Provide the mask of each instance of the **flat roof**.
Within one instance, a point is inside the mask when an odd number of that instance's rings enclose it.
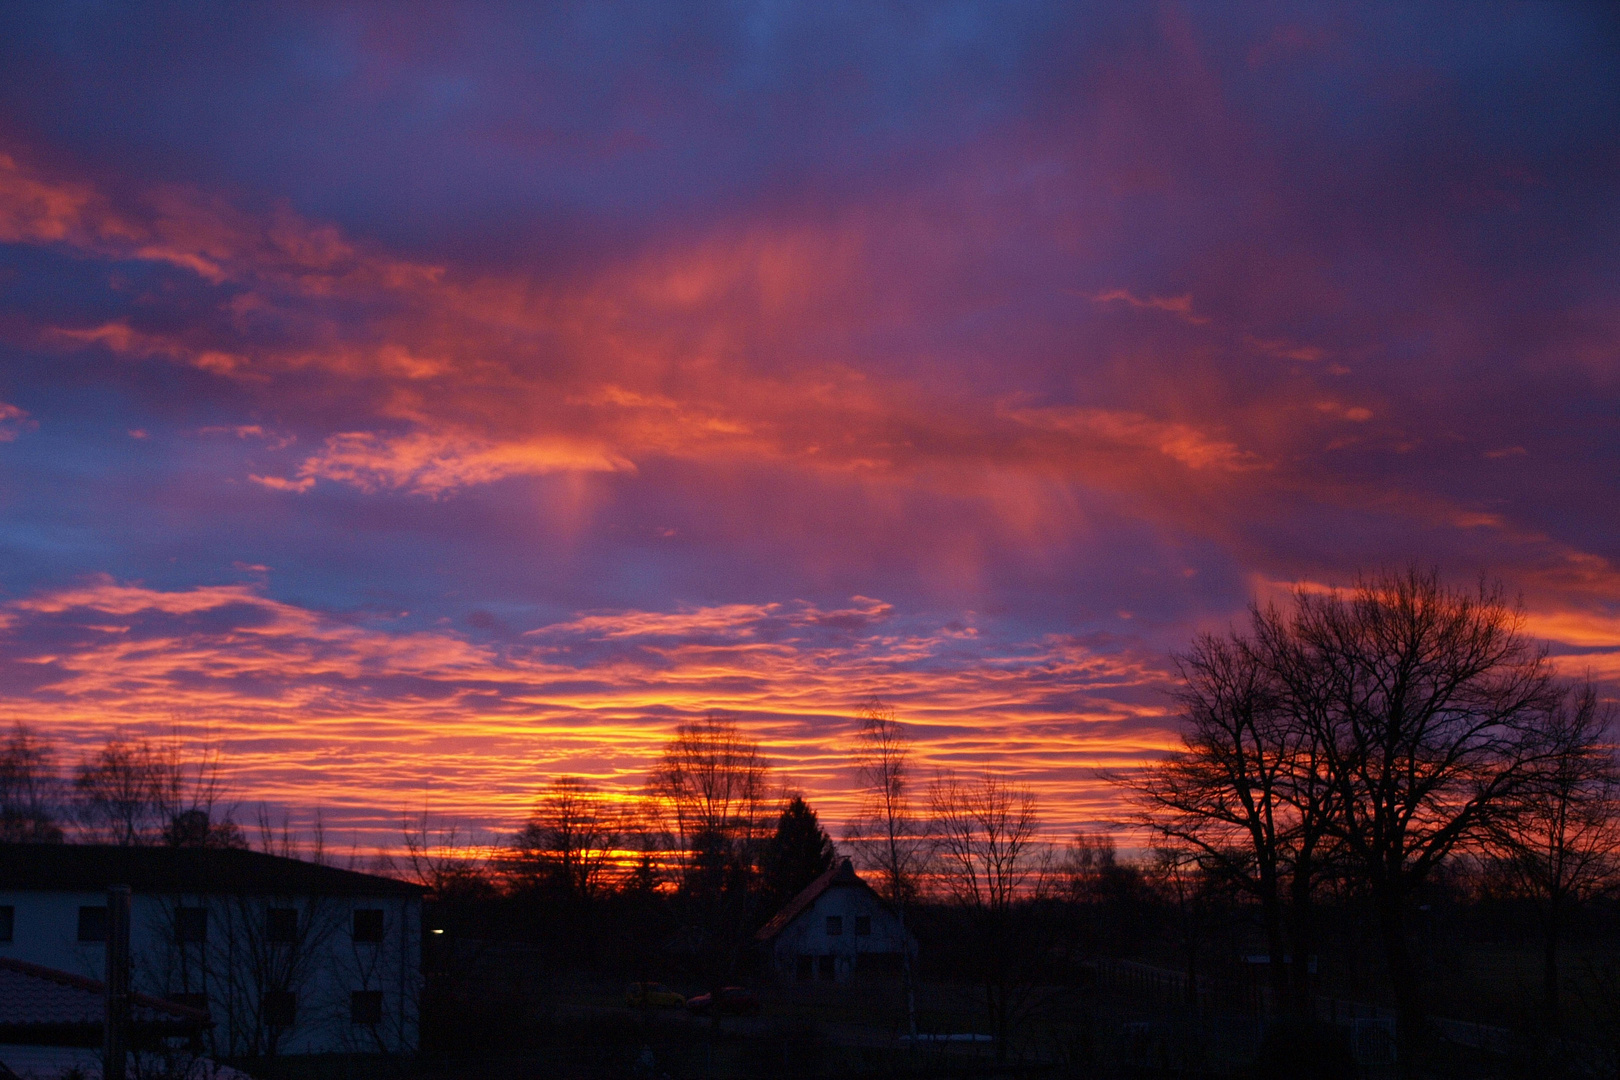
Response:
[[[45,891],[103,891],[113,885],[127,885],[136,893],[152,894],[193,893],[201,894],[310,895],[371,897],[420,897],[426,890],[420,886],[392,878],[247,850],[47,843],[23,844],[0,844],[0,890]]]

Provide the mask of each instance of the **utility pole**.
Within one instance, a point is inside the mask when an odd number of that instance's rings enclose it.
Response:
[[[103,1054],[103,1080],[126,1080],[127,1042],[130,999],[130,933],[131,889],[126,885],[109,886],[107,897],[107,926],[105,960],[105,982],[106,1000]]]

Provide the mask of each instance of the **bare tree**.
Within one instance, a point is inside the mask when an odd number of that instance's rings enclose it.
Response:
[[[1182,683],[1174,696],[1181,710],[1183,749],[1140,774],[1116,778],[1136,796],[1141,822],[1155,835],[1162,854],[1175,851],[1175,859],[1158,858],[1158,865],[1179,868],[1191,862],[1225,877],[1258,901],[1267,937],[1273,993],[1280,1003],[1286,994],[1285,949],[1281,884],[1291,823],[1282,790],[1287,782],[1292,731],[1280,707],[1282,696],[1264,659],[1249,639],[1234,632],[1226,636],[1202,635],[1185,655],[1175,657]]]
[[[307,837],[293,827],[291,816],[284,810],[277,819],[267,804],[260,803],[256,815],[256,833],[254,847],[264,853],[313,863],[317,865],[331,865],[328,856],[323,811],[316,807]]]
[[[487,897],[495,891],[485,855],[473,838],[463,834],[459,825],[453,822],[435,826],[425,803],[421,814],[414,818],[407,816],[402,821],[402,837],[405,847],[405,874],[416,883],[430,890],[436,899]]]
[[[1029,999],[1030,982],[1022,969],[1032,950],[1040,950],[1043,942],[1019,921],[1020,904],[1040,898],[1050,880],[1049,867],[1037,837],[1038,820],[1035,796],[1028,788],[1015,786],[991,772],[968,782],[942,772],[930,787],[929,795],[934,824],[937,881],[950,900],[967,916],[977,970],[998,1059],[1005,1059],[1008,1038]]]
[[[19,720],[0,748],[0,842],[57,842],[63,839],[63,831],[57,821],[57,805],[60,794],[53,746]]]
[[[621,883],[623,891],[645,897],[653,896],[667,879],[668,855],[675,841],[661,822],[656,800],[643,796],[629,800],[622,818],[622,843],[633,859]]]
[[[190,744],[178,733],[162,742],[113,736],[95,753],[84,757],[73,781],[74,808],[81,835],[89,841],[125,845],[167,843],[176,846],[245,846],[245,839],[227,814],[219,823],[213,817],[222,790],[220,750],[208,742]]]
[[[79,767],[74,782],[76,816],[83,835],[89,840],[124,845],[136,845],[150,842],[154,833],[163,823],[157,818],[153,800],[149,743],[129,742],[115,735],[94,755],[86,758]]]
[[[1207,936],[1218,885],[1231,885],[1232,881],[1223,864],[1210,861],[1202,849],[1161,836],[1152,848],[1148,866],[1153,882],[1162,898],[1174,913],[1173,930],[1184,966],[1186,1003],[1191,1007],[1197,1007],[1200,982],[1199,959]]]
[[[906,910],[916,893],[917,877],[926,855],[927,830],[914,812],[910,768],[910,740],[891,707],[874,698],[860,708],[853,757],[862,794],[860,814],[850,831],[853,849],[867,867],[878,872],[881,891],[894,907],[905,940]],[[908,1030],[914,1041],[917,1034],[913,960],[909,947],[902,950],[902,965]]]
[[[1570,690],[1568,698],[1554,714],[1548,729],[1554,746],[1539,783],[1512,813],[1494,815],[1486,848],[1540,909],[1543,947],[1543,991],[1549,1024],[1556,1031],[1561,1025],[1559,944],[1570,908],[1610,891],[1620,870],[1620,778],[1611,738],[1612,712],[1601,705],[1593,685]]]
[[[682,896],[694,916],[712,992],[717,996],[727,976],[735,970],[743,944],[752,928],[757,861],[765,828],[768,767],[757,743],[746,738],[734,723],[711,711],[703,720],[679,725],[648,780],[648,794],[665,813],[681,854]],[[712,1008],[709,1032],[711,1053],[720,1020],[720,1008]]]
[[[684,862],[687,889],[712,894],[725,891],[735,874],[745,871],[761,833],[763,812],[768,800],[766,785],[768,767],[757,744],[745,738],[735,724],[712,712],[701,721],[679,725],[649,779],[649,792],[666,811]]]
[[[537,799],[528,823],[513,841],[523,874],[538,884],[548,886],[567,898],[584,903],[594,900],[610,882],[615,852],[623,839],[625,828],[624,815],[617,803],[577,776],[561,776],[550,782]]]
[[[1114,839],[1108,833],[1080,833],[1067,845],[1056,868],[1055,889],[1077,915],[1066,928],[1070,956],[1074,959],[1129,955],[1140,941],[1154,904],[1142,866],[1119,859]]]
[[[1521,808],[1544,776],[1555,749],[1548,722],[1559,701],[1544,651],[1524,637],[1520,612],[1505,601],[1498,587],[1462,593],[1445,587],[1435,573],[1408,572],[1365,579],[1349,592],[1296,592],[1289,633],[1310,676],[1316,703],[1304,718],[1319,726],[1317,742],[1336,802],[1334,833],[1371,895],[1398,1012],[1402,1067],[1409,1070],[1427,1017],[1408,947],[1408,911],[1414,893],[1453,852]]]
[[[1266,933],[1273,1000],[1307,1016],[1311,1011],[1308,959],[1314,944],[1312,909],[1317,880],[1332,833],[1334,792],[1324,773],[1317,726],[1307,722],[1319,699],[1309,670],[1296,662],[1284,619],[1276,610],[1252,608],[1253,634],[1201,635],[1186,654],[1176,657],[1181,682],[1175,696],[1181,712],[1183,749],[1141,774],[1112,777],[1135,795],[1141,821],[1168,851],[1186,849],[1204,874],[1220,876],[1258,904]],[[1292,945],[1292,973],[1284,963]]]

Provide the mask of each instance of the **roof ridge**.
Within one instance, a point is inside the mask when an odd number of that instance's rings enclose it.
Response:
[[[852,859],[845,857],[835,860],[834,865],[817,877],[756,932],[755,939],[762,942],[772,939],[834,884],[850,884],[866,889],[887,905],[871,886],[854,871]]]

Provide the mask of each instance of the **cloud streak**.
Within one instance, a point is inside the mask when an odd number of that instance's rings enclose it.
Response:
[[[178,14],[16,7],[0,15],[0,656],[12,708],[72,740],[91,716],[161,725],[171,712],[218,721],[252,798],[332,802],[372,839],[423,788],[478,821],[509,821],[544,775],[564,767],[628,784],[672,722],[712,706],[735,710],[831,811],[846,805],[834,746],[860,696],[881,692],[923,728],[929,764],[1006,762],[1038,785],[1064,828],[1108,804],[1086,770],[1163,745],[1166,656],[1285,581],[1348,581],[1359,568],[1433,564],[1455,581],[1502,578],[1568,671],[1615,678],[1620,516],[1614,472],[1620,269],[1610,26],[1577,8],[1494,10],[1465,25],[1308,3],[1240,14],[1083,4],[911,9],[837,3],[670,20],[646,5],[609,6],[599,25],[538,10],[261,9],[225,28]]]
[[[257,588],[235,585],[168,591],[102,580],[12,602],[0,610],[8,720],[27,721],[82,750],[116,730],[168,731],[173,725],[220,734],[236,794],[319,802],[367,846],[394,847],[398,813],[427,795],[438,812],[496,831],[513,828],[538,788],[555,772],[582,772],[620,789],[635,790],[676,723],[720,709],[762,741],[783,785],[810,792],[836,823],[854,804],[847,754],[854,715],[863,701],[878,695],[901,711],[917,737],[920,767],[1005,768],[1045,793],[1053,829],[1072,828],[1114,802],[1090,770],[1139,760],[1165,744],[1162,664],[1121,642],[1050,639],[1013,645],[991,641],[977,625],[931,626],[866,597],[831,611],[801,602],[660,611],[599,612],[536,628],[505,644],[479,644],[448,630],[403,632],[387,618],[336,618],[269,599]]]

